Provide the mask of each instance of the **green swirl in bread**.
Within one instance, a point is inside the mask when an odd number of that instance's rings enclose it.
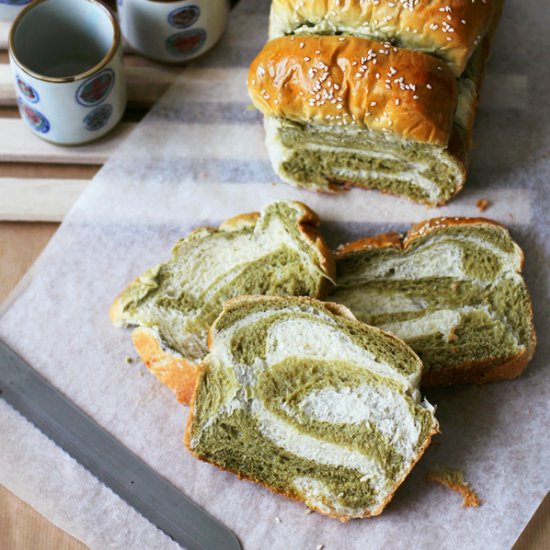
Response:
[[[197,385],[186,433],[186,445],[197,457],[305,503],[312,509],[344,520],[379,514],[429,443],[437,428],[432,406],[421,401],[417,388],[422,366],[418,358],[402,341],[377,329],[358,322],[345,307],[302,298],[260,297],[241,297],[227,303],[211,330],[210,349]]]
[[[334,268],[331,255],[318,231],[319,220],[316,214],[301,202],[281,201],[270,204],[259,213],[241,215],[226,221],[217,229],[205,227],[195,230],[176,244],[169,260],[148,270],[129,285],[114,302],[109,313],[116,326],[138,326],[133,335],[133,340],[137,350],[144,361],[160,380],[175,391],[180,401],[187,403],[193,390],[197,373],[196,363],[201,361],[207,352],[207,336],[209,328],[228,299],[245,294],[288,295],[321,297],[331,283]]]
[[[519,376],[534,353],[535,338],[530,297],[521,273],[523,254],[506,229],[493,221],[477,218],[441,218],[423,222],[414,227],[404,240],[394,233],[351,243],[337,251],[337,287],[330,299],[350,308],[360,320],[392,332],[407,342],[424,362],[423,385],[473,381],[486,382]]]

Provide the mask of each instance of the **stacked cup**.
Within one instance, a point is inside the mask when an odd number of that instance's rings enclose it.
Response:
[[[225,28],[230,5],[229,0],[176,0],[170,1],[148,0],[118,0],[118,8],[122,30],[125,38],[134,49],[146,57],[165,63],[177,63],[197,57],[212,47],[220,38]]]
[[[21,116],[33,132],[47,141],[61,145],[76,145],[97,139],[111,130],[121,119],[126,106],[126,88],[124,72],[121,33],[118,22],[110,10],[97,0],[8,0],[0,0],[0,19],[14,19],[9,36],[9,53]],[[224,30],[229,9],[229,0],[196,0],[192,1],[168,0],[118,0],[119,15],[124,35],[129,44],[142,55],[161,62],[185,62],[205,52],[217,42]]]

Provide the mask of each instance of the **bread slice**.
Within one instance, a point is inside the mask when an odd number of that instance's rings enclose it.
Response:
[[[209,341],[210,350],[197,385],[185,434],[185,444],[196,457],[304,503],[312,509],[343,520],[380,514],[427,446],[438,428],[432,405],[421,401],[417,387],[422,366],[417,356],[400,339],[357,321],[347,309],[341,306],[309,299],[286,297],[240,297],[227,303],[211,329]]]
[[[133,335],[133,342],[143,361],[160,380],[174,391],[180,402],[188,403],[198,375],[197,365],[207,352],[207,336],[209,328],[220,312],[226,300],[244,294],[292,295],[318,297],[326,293],[334,276],[334,267],[331,254],[318,231],[319,218],[311,209],[299,202],[281,201],[270,204],[261,212],[237,216],[225,222],[217,229],[199,228],[177,243],[173,250],[171,259],[148,270],[134,281],[117,297],[110,310],[110,316],[116,326],[138,326]]]
[[[337,288],[329,299],[348,306],[360,320],[392,332],[407,342],[421,358],[425,369],[422,379],[423,386],[469,382],[485,383],[517,377],[523,370],[533,355],[536,342],[530,297],[522,276],[523,253],[504,227],[490,220],[479,218],[438,218],[416,224],[404,239],[398,234],[385,234],[348,244],[337,250]]]

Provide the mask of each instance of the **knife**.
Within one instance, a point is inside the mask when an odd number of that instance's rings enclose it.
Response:
[[[123,445],[74,404],[0,340],[0,396],[85,468],[172,539],[188,550],[240,550],[241,546],[236,536],[228,529],[202,509]]]

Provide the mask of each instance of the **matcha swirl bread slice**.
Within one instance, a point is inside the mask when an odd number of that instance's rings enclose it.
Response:
[[[245,294],[289,295],[321,297],[326,293],[334,276],[334,266],[331,254],[318,231],[319,220],[317,215],[301,202],[281,201],[270,204],[259,213],[241,215],[226,221],[217,229],[204,227],[197,229],[178,242],[173,250],[171,259],[148,270],[134,281],[117,297],[110,310],[110,316],[116,326],[139,326],[133,332],[132,337],[135,347],[143,361],[158,378],[175,392],[179,402],[188,403],[198,375],[197,363],[207,354],[207,332],[228,299]]]
[[[404,239],[398,234],[385,234],[348,244],[337,250],[337,288],[329,299],[348,306],[360,320],[396,334],[412,347],[424,363],[423,386],[468,382],[486,383],[519,376],[533,355],[536,341],[532,318],[532,308],[528,290],[522,277],[523,253],[504,227],[490,220],[479,218],[438,218],[415,225]]]
[[[209,340],[210,351],[198,381],[185,434],[185,444],[196,457],[297,500],[304,501],[309,508],[344,520],[380,514],[430,442],[438,427],[432,406],[421,399],[417,388],[422,365],[415,353],[396,337],[357,321],[345,307],[304,298],[248,296],[229,301],[211,329]]]

